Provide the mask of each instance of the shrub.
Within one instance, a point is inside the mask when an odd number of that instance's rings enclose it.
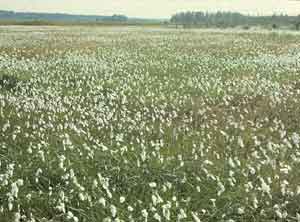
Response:
[[[16,77],[11,75],[5,74],[1,75],[0,76],[0,88],[7,90],[12,90],[16,88],[18,84],[18,83],[20,80]]]

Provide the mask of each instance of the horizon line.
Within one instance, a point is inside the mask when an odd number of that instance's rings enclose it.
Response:
[[[167,17],[148,17],[132,16],[121,13],[112,13],[108,15],[107,13],[102,14],[88,13],[83,13],[60,11],[51,12],[51,11],[30,10],[22,10],[22,11],[11,9],[1,9],[0,7],[0,12],[2,11],[18,13],[27,13],[48,14],[61,14],[77,16],[108,16],[119,15],[123,15],[129,18],[130,19],[142,19],[163,20],[168,20],[174,15],[178,13],[187,12],[196,12],[213,13],[222,12],[239,13],[245,16],[252,16],[257,17],[279,15],[289,16],[294,17],[300,16],[300,11],[299,14],[292,15],[288,13],[279,12],[267,13],[257,13],[259,12],[253,13],[245,13],[241,11],[235,10],[186,10],[178,11]],[[291,1],[299,1],[297,0],[288,0]]]

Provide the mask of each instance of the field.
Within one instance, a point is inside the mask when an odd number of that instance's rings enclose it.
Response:
[[[0,30],[0,221],[53,222],[83,222],[172,221],[184,222],[293,221],[300,221],[300,36],[297,32],[194,30],[130,27],[42,27],[2,26]]]

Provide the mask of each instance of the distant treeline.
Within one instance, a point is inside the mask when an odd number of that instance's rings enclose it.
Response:
[[[146,26],[159,25],[165,23],[166,19],[156,19],[134,18],[130,18],[125,15],[121,15],[117,14],[111,16],[93,15],[87,15],[59,13],[46,13],[24,12],[19,12],[0,10],[0,25],[148,25]]]
[[[283,26],[288,27],[292,27],[298,30],[300,29],[300,16],[277,15],[267,16],[258,16],[244,15],[240,13],[230,12],[218,12],[214,13],[202,12],[193,12],[187,11],[189,12],[184,12],[178,13],[172,16],[170,21],[174,24],[181,25],[185,27],[215,27],[224,28],[231,27],[242,26],[246,28],[252,26],[264,26],[264,27],[268,26],[273,28],[277,28]]]
[[[94,15],[78,15],[59,13],[39,13],[25,12],[3,11],[4,10],[0,11],[0,20],[5,21],[27,22],[34,21],[39,21],[58,22],[56,21],[63,22],[92,22],[99,21],[120,22],[124,22],[128,21],[128,20],[127,16],[121,15],[104,16]]]

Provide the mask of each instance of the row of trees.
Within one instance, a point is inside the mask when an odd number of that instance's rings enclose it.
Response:
[[[214,13],[202,12],[192,12],[183,12],[173,15],[170,21],[174,24],[183,25],[186,27],[192,26],[203,27],[222,27],[227,28],[225,27],[246,26],[254,26],[258,25],[265,26],[271,26],[275,28],[279,26],[293,26],[299,30],[300,28],[300,16],[277,15],[267,16],[256,16],[244,15],[240,13],[230,12],[218,12]]]

